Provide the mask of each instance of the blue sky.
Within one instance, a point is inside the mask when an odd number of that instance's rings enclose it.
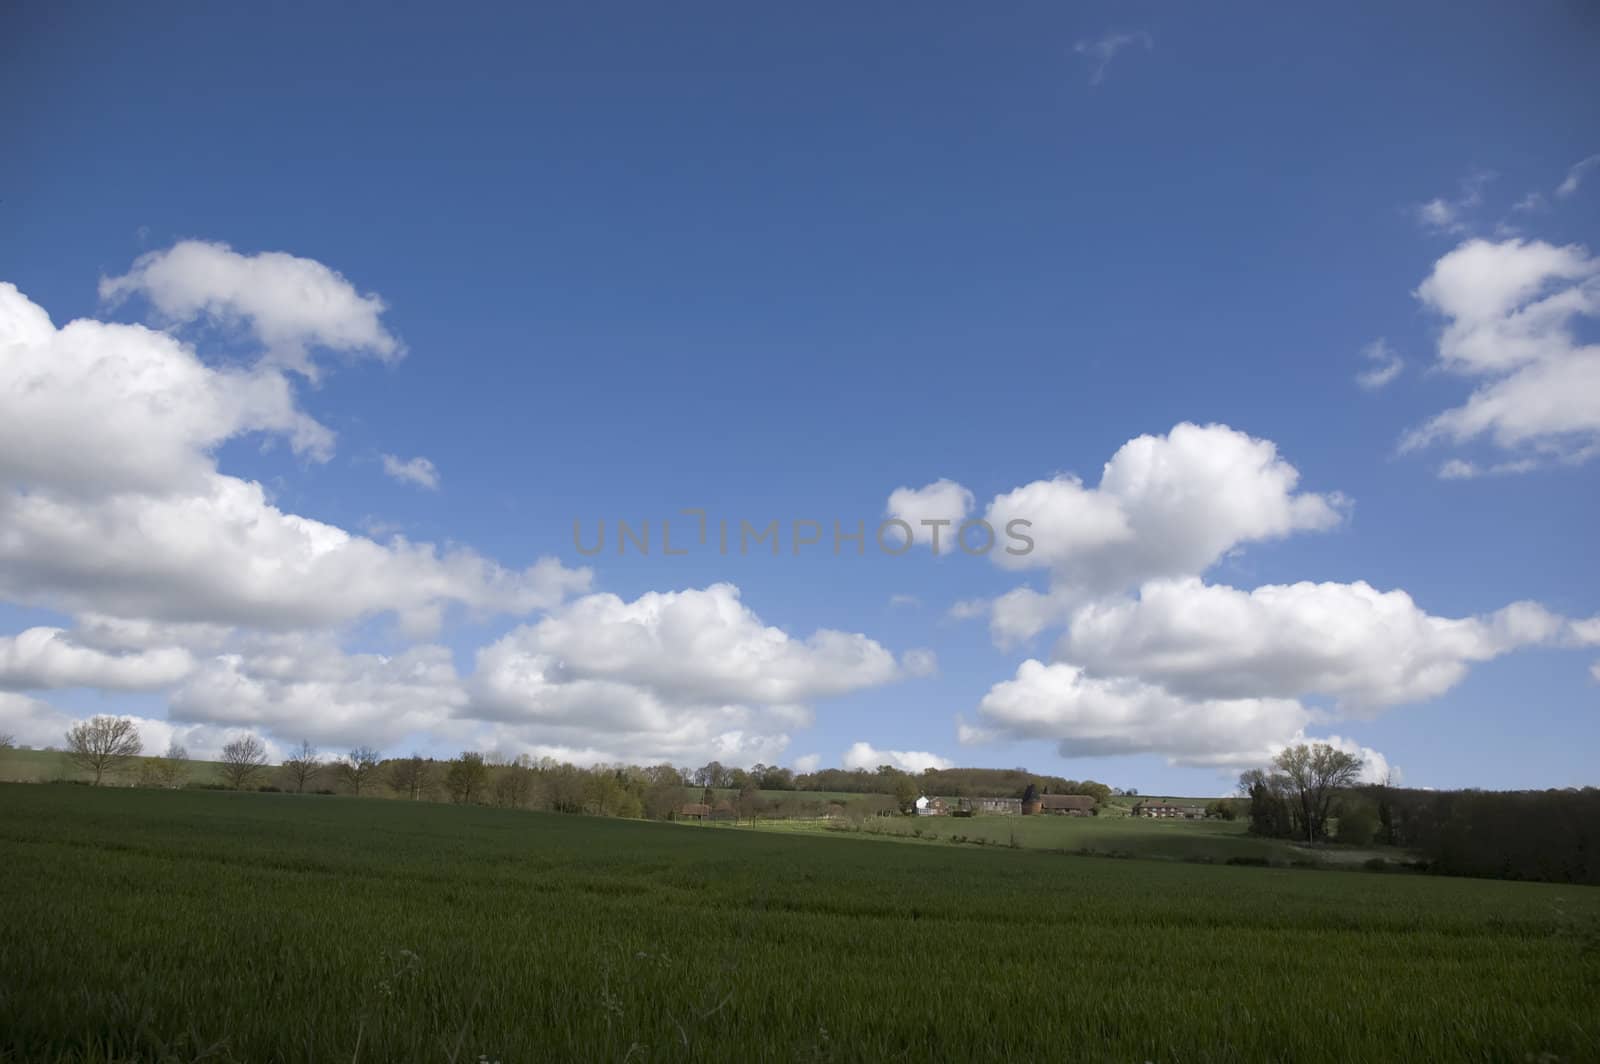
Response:
[[[274,740],[447,753],[468,743],[569,756],[839,762],[852,747],[1092,777],[1151,792],[1217,792],[1248,758],[1297,737],[1341,737],[1427,787],[1585,785],[1600,732],[1595,529],[1600,376],[1595,373],[1600,164],[1600,77],[1592,63],[1600,19],[1576,5],[1363,5],[1331,11],[1126,5],[754,10],[738,5],[299,11],[18,4],[0,19],[6,165],[0,171],[0,276],[55,323],[98,320],[94,358],[173,359],[109,326],[145,324],[189,344],[209,402],[251,372],[330,438],[296,451],[285,414],[222,401],[221,428],[171,427],[199,393],[178,389],[120,428],[126,381],[90,358],[109,407],[73,406],[85,389],[61,377],[59,403],[12,374],[4,472],[16,542],[0,556],[0,728],[39,743],[84,711],[135,712],[198,750],[245,726]],[[836,557],[827,546],[773,555],[581,556],[572,522],[659,521],[701,506],[715,519],[876,525],[896,489],[957,482],[980,518],[996,496],[1068,473],[1093,490],[1118,449],[1147,435],[1162,476],[1141,503],[1056,489],[1038,536],[1086,544],[1053,565],[1015,571],[972,556]],[[257,505],[374,539],[361,585],[241,532],[256,519],[221,494],[252,483],[267,493]],[[993,601],[1022,586],[1054,595],[1054,616],[1023,634],[993,623]],[[393,534],[499,566],[522,590],[391,550]],[[156,431],[174,433],[163,452],[88,490],[81,473]],[[432,463],[435,488],[386,475],[382,455]],[[1103,503],[1132,525],[1096,541],[1079,523]],[[245,559],[290,576],[221,592]],[[239,553],[173,544],[213,522]],[[210,501],[171,525],[149,516],[187,492]],[[279,601],[295,578],[348,608]],[[169,547],[194,586],[155,593]],[[280,267],[295,274],[299,300],[262,300]],[[37,329],[11,359],[60,357]],[[527,575],[541,557],[588,578]],[[304,363],[284,354],[283,329],[299,328]],[[306,324],[304,303],[327,295],[329,315]],[[1399,361],[1380,387],[1356,379]]]

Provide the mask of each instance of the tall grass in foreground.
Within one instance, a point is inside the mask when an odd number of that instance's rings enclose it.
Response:
[[[1011,849],[911,846],[440,806],[269,795],[126,791],[0,786],[0,1059],[15,1061],[210,1060],[216,1061],[839,1060],[1576,1060],[1600,1059],[1600,957],[1594,942],[1600,891],[1529,884],[1078,859]]]

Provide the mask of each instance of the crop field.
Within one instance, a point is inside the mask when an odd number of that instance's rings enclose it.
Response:
[[[1333,1060],[1592,1060],[1600,1058],[1600,890],[1535,884],[1074,857],[1010,847],[884,844],[859,837],[770,833],[390,801],[15,784],[0,789],[0,1060],[393,1061],[982,1059],[1132,1061]]]

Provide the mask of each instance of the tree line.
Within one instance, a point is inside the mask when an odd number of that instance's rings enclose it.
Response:
[[[874,769],[829,769],[797,774],[785,767],[758,763],[747,770],[713,761],[692,770],[669,765],[603,765],[584,768],[550,759],[506,758],[468,750],[451,759],[420,756],[386,758],[366,745],[330,757],[304,741],[273,766],[264,742],[254,734],[235,737],[223,747],[216,769],[217,785],[192,780],[188,751],[175,743],[159,756],[140,758],[144,747],[133,721],[111,716],[99,716],[75,724],[66,734],[66,756],[98,785],[140,759],[136,783],[154,787],[206,786],[362,795],[384,791],[401,798],[627,816],[667,817],[683,805],[687,788],[699,788],[707,806],[724,806],[743,819],[765,813],[783,816],[821,815],[830,804],[825,792],[857,794],[868,812],[909,811],[920,794],[954,797],[1019,797],[1028,792],[1090,795],[1103,804],[1112,792],[1106,784],[1031,773],[1024,769],[931,769],[914,774],[887,764]]]
[[[959,798],[970,797],[1021,798],[1030,785],[1041,793],[1090,795],[1103,805],[1113,791],[1108,785],[1091,780],[1081,781],[1033,773],[1024,769],[932,768],[913,774],[890,764],[871,769],[830,768],[797,774],[784,767],[757,764],[749,770],[725,767],[714,761],[691,772],[691,781],[697,786],[741,790],[750,785],[769,791],[812,791],[863,794],[895,795],[903,786],[903,781],[911,780],[922,794]]]
[[[1491,792],[1478,790],[1428,791],[1381,786],[1363,787],[1355,797],[1374,826],[1374,841],[1404,847],[1418,854],[1430,870],[1441,874],[1600,885],[1600,790],[1592,787],[1556,790]]]
[[[159,756],[143,757],[143,742],[133,721],[110,716],[99,716],[73,725],[66,734],[65,758],[90,776],[92,786],[130,776],[135,785],[160,788],[203,787],[363,796],[385,794],[402,799],[664,820],[680,810],[693,786],[702,786],[706,803],[724,806],[743,819],[766,813],[788,816],[821,815],[826,799],[760,795],[758,785],[765,768],[725,770],[715,763],[693,771],[663,763],[647,766],[619,764],[582,767],[548,758],[506,757],[469,750],[443,760],[418,754],[386,758],[373,748],[362,745],[340,754],[325,754],[305,741],[273,765],[264,742],[252,733],[236,737],[223,746],[216,764],[214,781],[196,779],[188,752],[175,742]],[[734,797],[720,800],[714,791],[736,790]]]
[[[1394,846],[1410,852],[1420,867],[1438,874],[1600,885],[1600,788],[1530,791],[1430,791],[1359,782],[1361,760],[1325,744],[1287,748],[1268,769],[1244,772],[1238,787],[1247,800],[1250,829],[1253,834],[1312,842],[1333,841],[1359,846]]]

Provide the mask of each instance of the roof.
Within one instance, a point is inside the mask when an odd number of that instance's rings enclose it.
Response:
[[[680,807],[679,814],[686,816],[701,816],[708,815],[711,811],[711,807],[703,803],[687,803]]]
[[[1096,805],[1096,801],[1092,796],[1084,795],[1067,795],[1045,794],[1039,799],[1043,808],[1048,809],[1093,809]]]

